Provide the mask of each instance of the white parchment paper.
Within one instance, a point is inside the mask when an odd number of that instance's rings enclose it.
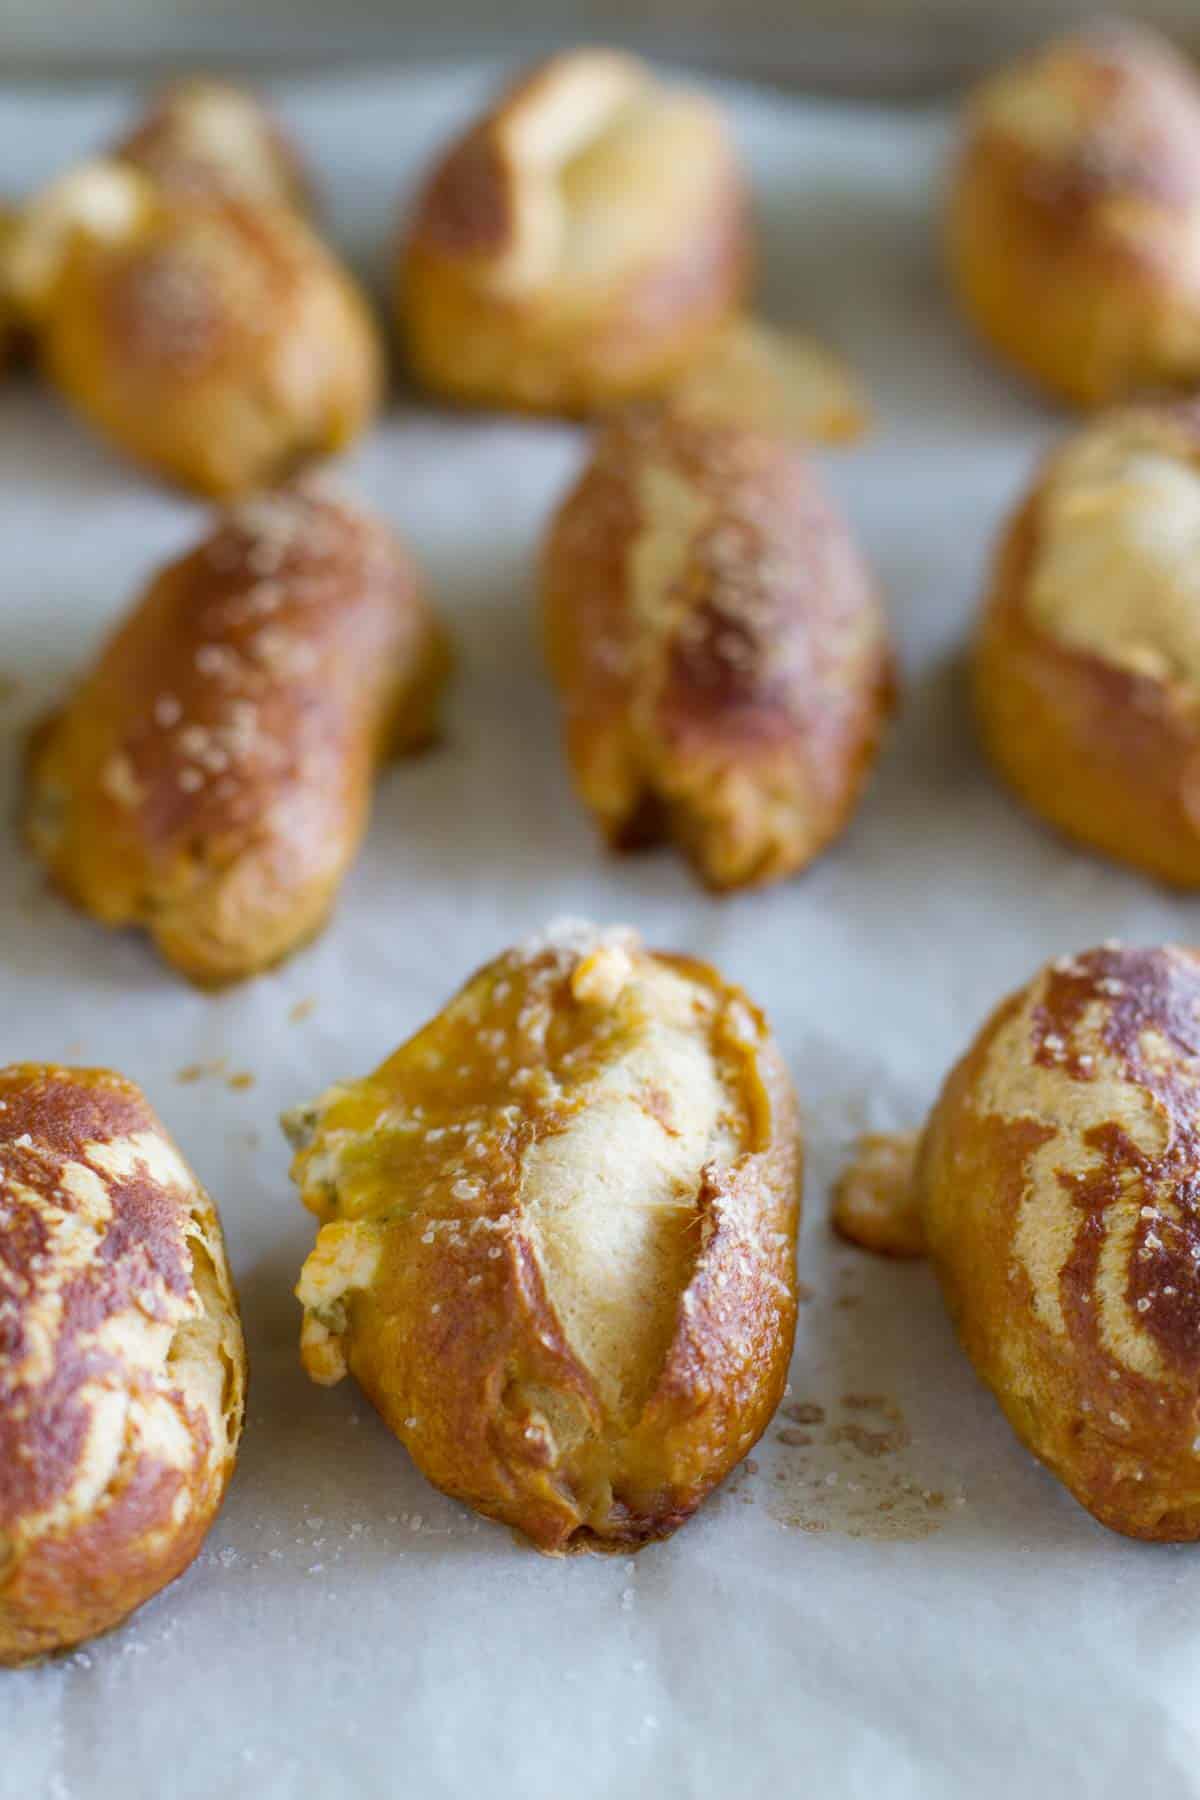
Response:
[[[821,460],[883,583],[906,676],[905,709],[854,829],[808,876],[767,893],[718,902],[704,898],[672,855],[610,861],[571,798],[533,631],[531,569],[540,526],[582,455],[583,435],[565,427],[443,415],[400,399],[344,473],[414,544],[457,637],[461,659],[443,748],[384,777],[368,842],[328,935],[280,972],[217,999],[189,992],[134,938],[107,935],[54,900],[9,837],[0,851],[0,1057],[103,1061],[142,1082],[222,1208],[249,1334],[253,1381],[243,1456],[226,1508],[195,1568],[119,1632],[60,1662],[0,1678],[0,1793],[7,1799],[399,1796],[806,1795],[886,1798],[1200,1794],[1200,1550],[1136,1547],[1097,1527],[1020,1448],[956,1348],[927,1270],[876,1264],[832,1242],[825,1221],[829,1178],[855,1131],[914,1122],[990,1004],[1047,956],[1113,935],[1144,941],[1192,936],[1195,908],[1063,847],[1017,810],[988,777],[972,740],[958,666],[993,532],[1056,424],[970,348],[943,294],[931,232],[945,120],[731,94],[762,201],[768,310],[820,332],[865,371],[879,418],[868,443]],[[630,1560],[545,1561],[430,1489],[350,1385],[320,1392],[299,1371],[292,1286],[314,1230],[289,1188],[279,1109],[373,1066],[496,949],[563,912],[634,921],[652,941],[712,958],[770,1008],[806,1104],[811,1145],[800,1273],[808,1284],[788,1405],[747,1466],[670,1542]],[[0,706],[1,800],[15,804],[22,729],[81,663],[157,562],[192,541],[203,513],[133,475],[29,384],[0,387],[0,671],[20,685]],[[425,156],[479,98],[482,72],[339,81],[284,90],[280,101],[323,177],[332,230],[351,255],[378,274],[392,221]],[[0,182],[17,192],[113,130],[127,94],[0,92]],[[848,1423],[892,1440],[900,1419],[912,1441],[871,1456],[841,1434]],[[223,1071],[181,1084],[178,1070],[223,1060]]]

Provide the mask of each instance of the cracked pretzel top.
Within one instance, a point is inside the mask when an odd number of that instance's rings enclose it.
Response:
[[[113,1621],[89,1616],[89,1593],[97,1574],[114,1591],[129,1583],[134,1605],[146,1570],[171,1559],[176,1541],[195,1543],[210,1519],[232,1467],[241,1425],[243,1374],[241,1333],[216,1213],[136,1086],[104,1071],[17,1064],[0,1070],[0,1660],[26,1655]]]

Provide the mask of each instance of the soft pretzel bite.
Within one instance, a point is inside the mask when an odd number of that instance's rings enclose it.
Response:
[[[778,879],[804,866],[841,831],[854,809],[893,701],[893,676],[886,627],[873,584],[844,525],[800,452],[777,437],[656,412],[626,415],[606,428],[584,473],[555,516],[542,555],[542,606],[549,664],[562,698],[567,753],[579,792],[612,846],[625,848],[674,839],[708,885],[719,890]]]
[[[1200,1538],[1200,1216],[1196,1201],[1200,1145],[1200,957],[1192,950],[1109,947],[1057,960],[998,1008],[949,1078],[928,1122],[917,1161],[916,1182],[926,1240],[965,1349],[1023,1441],[1103,1524],[1133,1537],[1173,1540]]]
[[[220,191],[160,185],[138,169],[110,160],[76,168],[29,204],[8,261],[12,292],[31,330],[43,368],[68,402],[100,433],[133,458],[173,481],[222,498],[279,480],[305,460],[345,448],[366,426],[379,403],[383,360],[368,306],[354,282],[291,207],[256,204]]]
[[[333,1383],[349,1371],[431,1481],[485,1514],[520,1529],[542,1551],[635,1549],[676,1529],[758,1439],[782,1395],[794,1332],[800,1139],[794,1095],[766,1023],[743,996],[702,963],[646,952],[632,933],[572,927],[500,956],[366,1081],[335,1088],[284,1122],[298,1150],[292,1174],[323,1225],[296,1290],[304,1306],[303,1359],[314,1380]]]
[[[984,743],[994,764],[1026,803],[1065,832],[1108,855],[1182,887],[1200,887],[1200,487],[1200,407],[1191,402],[1126,408],[1088,424],[1048,460],[1004,534],[974,653],[975,707]]]
[[[857,1141],[853,1155],[834,1184],[831,1222],[838,1235],[864,1249],[896,1259],[918,1258],[925,1254],[924,1232],[913,1179],[913,1163],[918,1140],[916,1132],[863,1134]]]
[[[29,758],[26,827],[30,843],[62,890],[108,926],[143,926],[169,961],[198,984],[212,985],[245,978],[285,957],[322,927],[365,830],[374,771],[388,751],[415,748],[428,741],[447,660],[446,646],[406,553],[385,524],[340,499],[325,484],[311,480],[238,504],[200,545],[158,575],[65,707],[36,732]]]
[[[446,154],[427,182],[397,262],[396,308],[413,367],[422,382],[460,402],[583,415],[664,389],[691,363],[738,308],[750,278],[750,234],[746,194],[720,109],[696,94],[661,83],[638,59],[605,50],[578,50],[553,57],[520,78]]]
[[[146,110],[111,148],[110,155],[143,171],[161,185],[196,192],[218,192],[255,204],[290,206],[305,212],[310,209],[311,191],[298,154],[277,121],[255,93],[232,83],[207,76],[174,81],[154,96]]]
[[[234,1466],[242,1422],[245,1378],[244,1343],[217,1214],[138,1088],[110,1072],[16,1064],[0,1070],[0,1663],[14,1665],[80,1642],[117,1624],[191,1564],[215,1516]]]
[[[1200,379],[1200,86],[1191,67],[1165,43],[1146,31],[1109,23],[1054,43],[984,82],[969,101],[947,206],[946,234],[951,274],[968,317],[1003,356],[1051,392],[1077,405],[1092,406],[1150,388],[1190,386]]]

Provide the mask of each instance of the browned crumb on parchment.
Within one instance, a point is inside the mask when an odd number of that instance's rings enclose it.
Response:
[[[825,1408],[816,1402],[793,1402],[782,1406],[781,1411],[783,1416],[798,1424],[817,1424],[824,1423],[826,1416]]]
[[[951,1507],[943,1488],[928,1485],[899,1460],[912,1441],[901,1407],[883,1395],[846,1394],[837,1409],[852,1416],[829,1419],[823,1435],[786,1428],[773,1435],[783,1449],[768,1499],[769,1512],[782,1525],[811,1533],[832,1533],[858,1539],[917,1540],[941,1528]],[[825,1416],[824,1410],[810,1403],[804,1411]],[[960,1495],[953,1504],[966,1503]]]
[[[876,1416],[872,1423],[863,1423],[861,1418],[854,1418],[831,1428],[827,1441],[848,1444],[864,1455],[874,1457],[894,1453],[907,1447],[912,1439],[900,1407],[886,1396],[867,1394],[847,1394],[842,1396],[841,1406],[849,1412]]]
[[[228,1058],[222,1057],[210,1061],[187,1064],[176,1071],[176,1081],[184,1086],[214,1078],[223,1078],[228,1088],[235,1092],[247,1091],[256,1085],[256,1076],[251,1072],[243,1070],[228,1073]]]
[[[227,1067],[227,1058],[223,1057],[209,1061],[192,1063],[177,1069],[175,1079],[179,1084],[189,1085],[206,1079],[223,1076]]]
[[[838,1235],[872,1252],[899,1258],[919,1257],[925,1253],[924,1233],[912,1178],[918,1132],[867,1135],[858,1138],[853,1158],[836,1181],[833,1192],[832,1223]]]
[[[314,1012],[316,1004],[316,998],[311,996],[300,999],[291,1006],[289,1013],[289,1021],[294,1024],[302,1023]]]

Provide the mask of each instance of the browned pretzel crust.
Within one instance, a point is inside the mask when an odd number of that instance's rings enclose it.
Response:
[[[805,866],[844,827],[854,809],[893,702],[893,672],[885,624],[870,575],[802,453],[774,437],[650,412],[612,422],[550,528],[542,565],[543,616],[549,663],[563,700],[567,751],[579,792],[614,847],[675,840],[707,883],[718,890],[774,880]]]
[[[324,484],[310,481],[238,505],[197,549],[161,571],[65,708],[38,730],[29,757],[27,831],[30,842],[64,892],[105,924],[144,926],[169,962],[202,985],[238,980],[278,961],[322,927],[365,830],[375,769],[388,751],[414,749],[428,740],[447,661],[446,647],[405,551],[384,523],[347,504]]]
[[[1200,665],[1194,655],[1189,618],[1191,560],[1183,539],[1193,504],[1200,520],[1200,407],[1182,403],[1117,411],[1087,427],[1047,462],[1003,536],[974,654],[974,698],[982,739],[994,764],[1025,802],[1055,826],[1104,853],[1184,888],[1200,886]]]
[[[291,206],[259,204],[214,187],[160,184],[136,168],[113,159],[73,170],[27,208],[8,259],[10,282],[50,380],[89,423],[134,459],[183,486],[225,498],[281,479],[307,459],[337,452],[362,432],[377,408],[382,384],[382,354],[367,303],[354,282]]]
[[[636,58],[589,49],[556,56],[526,74],[450,149],[428,179],[398,261],[396,307],[412,363],[421,380],[461,402],[581,415],[661,390],[687,368],[739,306],[751,275],[747,197],[721,111],[695,94],[663,85]]]
[[[967,315],[997,350],[1042,385],[1076,405],[1093,406],[1149,388],[1193,385],[1200,373],[1200,88],[1193,69],[1167,43],[1148,32],[1110,23],[1056,42],[985,82],[969,101],[946,214],[950,269]]]
[[[173,81],[154,96],[146,110],[112,148],[110,155],[143,171],[161,185],[196,192],[219,192],[256,204],[291,206],[302,211],[311,210],[311,191],[299,153],[279,123],[255,92],[209,76]]]
[[[217,1214],[136,1086],[106,1071],[19,1065],[0,1069],[0,1663],[15,1664],[81,1641],[114,1625],[189,1566],[217,1512],[234,1465],[242,1421],[246,1358]]]
[[[430,1479],[485,1514],[520,1528],[542,1551],[632,1549],[675,1530],[758,1439],[782,1395],[796,1321],[795,1254],[801,1145],[794,1094],[766,1023],[743,996],[702,963],[646,953],[631,934],[570,931],[505,954],[474,977],[449,1006],[366,1081],[337,1088],[287,1121],[298,1152],[292,1175],[323,1224],[297,1290],[305,1306],[303,1360],[316,1381],[337,1381],[348,1369]]]
[[[948,1080],[926,1130],[916,1172],[927,1242],[966,1351],[1020,1436],[1102,1523],[1134,1537],[1186,1541],[1200,1536],[1200,1126],[1200,956],[1185,949],[1131,950],[1113,947],[1059,959],[999,1007]]]

